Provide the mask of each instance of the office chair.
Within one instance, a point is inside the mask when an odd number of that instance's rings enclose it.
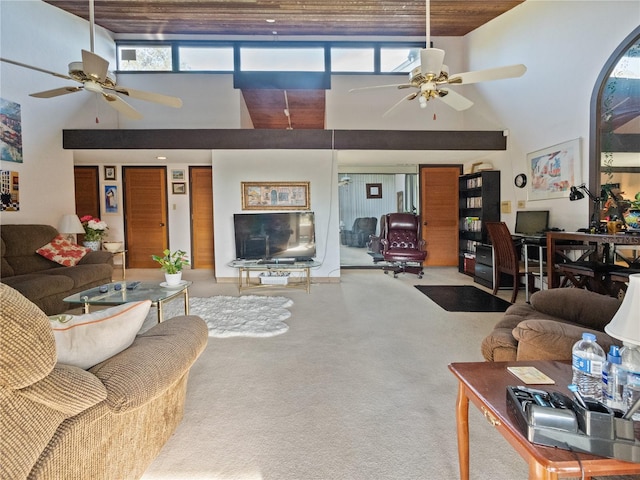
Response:
[[[525,269],[524,263],[519,260],[518,254],[511,234],[505,222],[486,222],[485,225],[492,244],[494,255],[494,282],[493,294],[495,295],[500,285],[500,273],[505,273],[513,278],[513,288],[512,292],[511,303],[515,303],[518,294],[520,281],[521,277],[525,277],[525,289],[530,293],[533,289],[534,284],[533,273],[534,268],[539,268],[538,262],[529,262],[529,271]]]
[[[419,216],[409,213],[392,213],[386,215],[385,224],[385,237],[380,240],[382,244],[382,255],[388,265],[383,266],[384,273],[393,272],[395,279],[399,273],[413,273],[422,279],[423,273],[423,263],[426,257],[427,253],[423,248],[425,244],[421,237],[420,228],[421,221]]]

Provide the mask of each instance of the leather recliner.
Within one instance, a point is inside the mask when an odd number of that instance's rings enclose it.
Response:
[[[399,273],[407,272],[417,274],[419,279],[423,277],[423,263],[428,253],[424,249],[425,243],[421,236],[421,221],[419,216],[409,213],[393,213],[386,216],[386,238],[380,239],[383,246],[382,253],[384,260],[389,263],[382,268],[385,274],[392,270],[395,279]]]
[[[374,217],[360,217],[355,220],[351,230],[346,230],[342,232],[342,244],[353,247],[358,247],[362,248],[366,246],[370,236],[375,234],[377,225],[377,219]]]

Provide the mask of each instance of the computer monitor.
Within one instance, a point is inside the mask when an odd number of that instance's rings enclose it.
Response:
[[[519,234],[530,235],[539,234],[548,230],[549,215],[549,211],[517,211],[516,216],[515,233]]]

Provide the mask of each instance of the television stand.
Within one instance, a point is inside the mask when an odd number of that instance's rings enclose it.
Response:
[[[320,261],[291,262],[283,263],[281,258],[277,263],[275,259],[270,261],[252,262],[244,260],[233,260],[228,265],[238,270],[238,288],[241,293],[244,289],[257,288],[274,287],[287,288],[300,288],[305,289],[307,293],[310,293],[310,269],[321,265]],[[251,272],[258,273],[255,276],[251,277]],[[298,273],[301,275],[291,276],[291,273]]]

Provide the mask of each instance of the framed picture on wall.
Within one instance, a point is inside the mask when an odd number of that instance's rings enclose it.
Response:
[[[557,198],[569,197],[571,187],[580,183],[580,139],[575,139],[527,154],[527,166],[530,180],[527,184],[528,188],[528,200],[542,200]]]
[[[310,182],[241,182],[242,202],[242,210],[261,209],[292,210],[310,210]]]
[[[118,214],[118,202],[117,185],[104,185],[105,205],[105,214]]]
[[[176,181],[185,180],[185,170],[180,169],[178,170],[171,170],[171,177],[173,181]]]
[[[104,166],[104,179],[107,180],[116,180],[116,167],[114,166]]]
[[[366,198],[369,199],[373,199],[382,198],[382,183],[367,183],[366,186]]]
[[[172,184],[172,193],[175,194],[186,194],[186,184],[183,182],[175,182],[173,183]]]

